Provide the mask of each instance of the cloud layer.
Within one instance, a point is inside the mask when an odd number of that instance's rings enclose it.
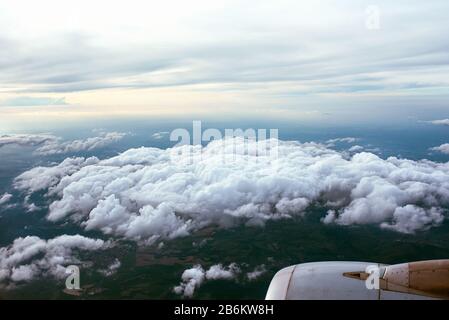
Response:
[[[366,27],[368,1],[322,1],[318,4],[286,0],[277,1],[275,5],[268,1],[252,1],[249,6],[231,1],[212,2],[197,0],[188,5],[183,1],[170,0],[165,3],[152,4],[147,1],[133,1],[128,6],[108,1],[78,1],[63,5],[51,0],[40,1],[38,5],[28,5],[28,13],[23,10],[24,3],[16,0],[4,0],[0,5],[2,16],[0,23],[0,85],[11,92],[72,92],[105,88],[143,88],[191,85],[218,85],[218,90],[248,90],[259,89],[261,93],[276,87],[275,94],[294,96],[308,94],[341,94],[367,92],[391,93],[396,91],[425,90],[436,93],[448,87],[447,73],[448,69],[446,29],[448,24],[445,14],[448,10],[447,1],[375,1],[380,13],[380,29],[372,30]],[[65,16],[70,5],[70,18]],[[106,4],[109,12],[103,11]]]
[[[119,132],[100,132],[98,136],[87,138],[83,140],[61,141],[62,139],[56,136],[47,134],[17,134],[0,136],[0,148],[6,145],[14,145],[38,147],[34,152],[36,154],[45,156],[57,154],[74,153],[82,151],[91,151],[99,148],[103,148],[124,138],[128,134]]]
[[[120,141],[127,134],[118,132],[110,132],[106,133],[102,133],[96,137],[91,137],[84,140],[78,140],[63,142],[56,140],[52,140],[47,142],[36,150],[36,154],[43,155],[63,154],[68,153],[74,153],[82,151],[90,151],[96,149],[105,147],[113,143]]]
[[[58,139],[55,136],[46,134],[14,134],[10,135],[4,135],[0,136],[0,148],[7,145],[33,146],[41,145],[42,144],[56,141]]]
[[[30,193],[43,190],[56,199],[50,204],[47,219],[56,222],[63,222],[69,220],[82,226],[87,230],[100,230],[105,233],[141,241],[154,241],[158,239],[169,239],[186,235],[207,226],[215,225],[227,227],[243,223],[249,225],[263,225],[266,220],[285,218],[305,214],[306,209],[312,205],[325,206],[329,211],[323,222],[343,225],[360,224],[376,224],[383,228],[409,233],[439,225],[443,220],[449,204],[449,163],[438,163],[425,160],[415,161],[393,157],[383,159],[371,153],[363,152],[350,155],[330,149],[321,144],[290,142],[272,140],[271,151],[265,154],[257,153],[257,142],[246,143],[240,138],[234,138],[223,144],[222,140],[213,141],[203,149],[199,146],[183,146],[165,150],[154,148],[131,149],[117,156],[103,160],[95,158],[68,158],[56,166],[34,168],[17,177],[14,183],[15,188]]]
[[[35,236],[28,236],[24,238],[18,238],[9,246],[0,248],[0,285],[7,286],[11,284],[30,281],[38,277],[49,276],[59,278],[67,278],[66,269],[68,265],[81,263],[74,252],[83,251],[91,251],[109,248],[111,244],[100,239],[92,239],[79,235],[62,235],[52,239],[45,240]]]

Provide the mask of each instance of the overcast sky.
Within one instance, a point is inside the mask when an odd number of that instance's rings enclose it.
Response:
[[[250,113],[260,109],[279,114],[294,112],[301,116],[374,112],[384,117],[394,106],[402,116],[443,116],[447,109],[449,78],[449,18],[449,1],[261,1],[172,1],[115,1],[1,0],[0,5],[0,106],[5,114],[28,114],[29,106],[60,106],[75,113],[81,110],[92,112],[147,113],[232,112],[243,109]],[[375,24],[375,9],[379,10],[379,23]]]

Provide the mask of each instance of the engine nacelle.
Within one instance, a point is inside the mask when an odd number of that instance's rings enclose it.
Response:
[[[449,260],[432,260],[391,265],[385,265],[377,263],[363,262],[320,262],[299,264],[282,269],[275,275],[271,282],[266,296],[266,300],[400,300],[433,299],[449,299]]]

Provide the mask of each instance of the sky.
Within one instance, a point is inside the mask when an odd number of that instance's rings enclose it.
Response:
[[[0,107],[4,121],[37,117],[69,117],[112,115],[206,115],[225,114],[230,116],[263,114],[314,120],[337,119],[355,121],[368,118],[375,121],[391,118],[433,120],[447,116],[449,56],[448,19],[449,5],[448,1],[275,1],[181,1],[173,0],[163,1],[62,1],[44,0],[40,1],[4,0],[0,4]]]
[[[321,228],[368,225],[403,235],[414,235],[447,227],[449,197],[449,148],[447,131],[449,127],[449,26],[447,1],[386,1],[192,0],[138,1],[90,0],[0,0],[0,231],[4,229],[0,251],[0,287],[49,275],[58,278],[65,275],[65,266],[77,261],[77,252],[107,250],[124,240],[160,248],[174,239],[191,236],[208,237],[206,228],[263,227],[283,218],[302,224],[306,215],[319,214]],[[268,146],[236,137],[199,144],[192,138],[193,146],[173,146],[171,136],[180,129],[190,137],[191,120],[205,120],[202,129],[225,129],[222,119],[233,119],[229,127],[279,129],[279,140],[273,139]],[[181,274],[181,282],[169,284],[178,295],[191,296],[204,281],[235,278],[245,261],[208,261],[208,266],[189,253],[196,261]],[[115,272],[122,262],[113,256],[107,268],[98,269],[103,275]],[[322,244],[333,235],[324,232],[329,238],[321,238],[319,247],[338,257],[343,257]],[[261,263],[249,265],[255,278],[265,267]],[[343,124],[326,131],[318,124]],[[285,126],[274,119],[293,121]],[[86,238],[93,234],[109,240]],[[267,259],[267,268],[278,267]],[[272,244],[258,248],[279,248]],[[415,126],[397,126],[401,122]]]

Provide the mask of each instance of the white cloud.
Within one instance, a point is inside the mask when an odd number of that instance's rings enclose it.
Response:
[[[337,215],[336,210],[327,210],[327,215],[320,220],[325,224],[329,224],[334,223],[337,217]]]
[[[173,289],[176,294],[182,295],[186,297],[192,297],[196,289],[202,285],[204,281],[209,280],[231,280],[235,278],[239,272],[240,274],[240,269],[236,263],[232,263],[227,267],[223,267],[222,263],[211,266],[206,272],[201,265],[197,265],[192,268],[185,270],[182,275],[182,281],[179,286],[177,286]]]
[[[14,187],[29,193],[39,190],[47,190],[48,195],[57,198],[49,206],[48,220],[55,221],[71,220],[89,230],[100,230],[105,233],[139,241],[155,242],[186,235],[207,226],[215,225],[229,227],[237,224],[262,225],[269,219],[287,218],[296,215],[303,215],[308,206],[320,202],[334,212],[324,220],[342,225],[359,224],[376,224],[383,227],[386,223],[399,232],[423,230],[440,224],[449,204],[449,163],[437,163],[426,160],[418,161],[394,158],[382,159],[372,153],[364,152],[349,156],[316,143],[279,142],[274,152],[267,155],[246,154],[242,138],[234,138],[235,148],[223,148],[222,141],[214,141],[202,150],[199,146],[184,146],[165,150],[154,148],[131,149],[117,156],[105,160],[76,158],[69,158],[55,167],[38,167],[24,173],[15,179]],[[428,218],[416,220],[416,212],[396,210],[409,205],[420,207]],[[172,161],[172,156],[181,150],[192,150],[191,156],[184,153]],[[247,150],[255,150],[252,141]]]
[[[91,151],[99,148],[103,148],[113,143],[121,140],[127,134],[118,132],[110,132],[106,133],[101,133],[100,136],[95,137],[91,137],[84,140],[77,140],[71,141],[61,142],[57,140],[49,141],[37,149],[36,149],[35,153],[39,155],[49,155],[69,153],[73,153],[83,151]]]
[[[325,145],[328,147],[333,147],[337,144],[342,143],[350,144],[354,143],[359,140],[360,140],[359,138],[351,137],[344,137],[342,138],[338,138],[330,139],[325,142]]]
[[[106,268],[108,269],[103,270],[99,270],[100,273],[106,276],[109,276],[114,275],[121,266],[121,263],[119,259],[115,259],[112,264],[111,264]]]
[[[24,205],[28,213],[29,212],[34,212],[40,209],[39,207],[34,204],[36,203],[25,203]]]
[[[57,141],[58,138],[52,135],[44,134],[12,134],[8,135],[4,135],[0,136],[0,148],[6,145],[10,145],[31,146],[37,146],[46,143],[53,142]]]
[[[34,153],[38,155],[49,155],[71,153],[83,151],[91,151],[95,149],[102,148],[119,141],[124,138],[127,134],[118,132],[100,132],[99,136],[87,138],[83,140],[61,141],[61,138],[53,135],[43,134],[22,134],[6,135],[0,136],[0,148],[4,146],[13,144],[23,146],[38,146]]]
[[[10,245],[6,247],[0,248],[0,285],[8,285],[16,282],[29,281],[41,276],[50,276],[58,278],[63,278],[67,276],[65,272],[68,265],[80,263],[79,259],[75,256],[75,251],[89,251],[105,249],[111,246],[111,242],[106,242],[100,239],[92,239],[79,235],[62,235],[52,239],[45,240],[35,236],[28,236],[24,238],[18,238]]]
[[[248,272],[247,275],[248,280],[252,281],[255,280],[265,273],[267,271],[265,265],[262,264],[262,265],[256,267],[252,272]]]
[[[15,179],[14,184],[17,189],[25,189],[30,192],[34,192],[51,188],[60,182],[63,177],[72,175],[84,166],[86,166],[98,163],[98,159],[94,157],[85,159],[83,158],[68,158],[56,166],[50,167],[37,167],[25,172]]]
[[[205,274],[204,270],[201,265],[197,265],[192,268],[185,270],[182,275],[182,281],[179,286],[174,287],[173,291],[177,294],[183,295],[187,297],[192,297],[196,288],[200,287],[203,282],[205,278]]]
[[[165,131],[161,131],[163,132],[159,132],[155,133],[152,135],[153,139],[159,140],[163,138],[169,134],[169,132]]]
[[[444,125],[449,126],[449,119],[440,119],[442,120],[438,120],[430,121],[430,123],[437,125]]]
[[[207,270],[205,275],[207,280],[215,280],[222,279],[227,280],[234,279],[239,272],[240,274],[240,269],[236,263],[232,263],[227,267],[223,267],[223,265],[221,264],[214,265],[212,266]]]
[[[4,193],[1,197],[0,195],[0,205],[1,205],[5,204],[9,202],[13,196],[12,195],[8,193]]]
[[[349,152],[360,152],[364,150],[364,147],[359,145],[355,145],[348,149]]]
[[[440,152],[444,154],[448,154],[449,156],[449,143],[447,143],[440,145],[441,146],[431,148],[432,151],[436,151]]]
[[[352,137],[346,137],[342,138],[338,138],[332,139],[326,141],[327,144],[334,144],[339,142],[348,143],[353,143],[359,140],[358,138]]]
[[[24,200],[23,205],[27,212],[32,212],[36,211],[40,209],[35,203],[30,202],[30,195],[26,195]]]
[[[403,207],[396,208],[393,215],[394,215],[393,223],[382,223],[381,227],[398,231],[405,233],[413,233],[417,230],[427,229],[433,224],[437,224],[442,222],[444,218],[440,210],[436,208],[432,208],[429,210],[425,210],[421,208],[414,205],[407,205]]]

